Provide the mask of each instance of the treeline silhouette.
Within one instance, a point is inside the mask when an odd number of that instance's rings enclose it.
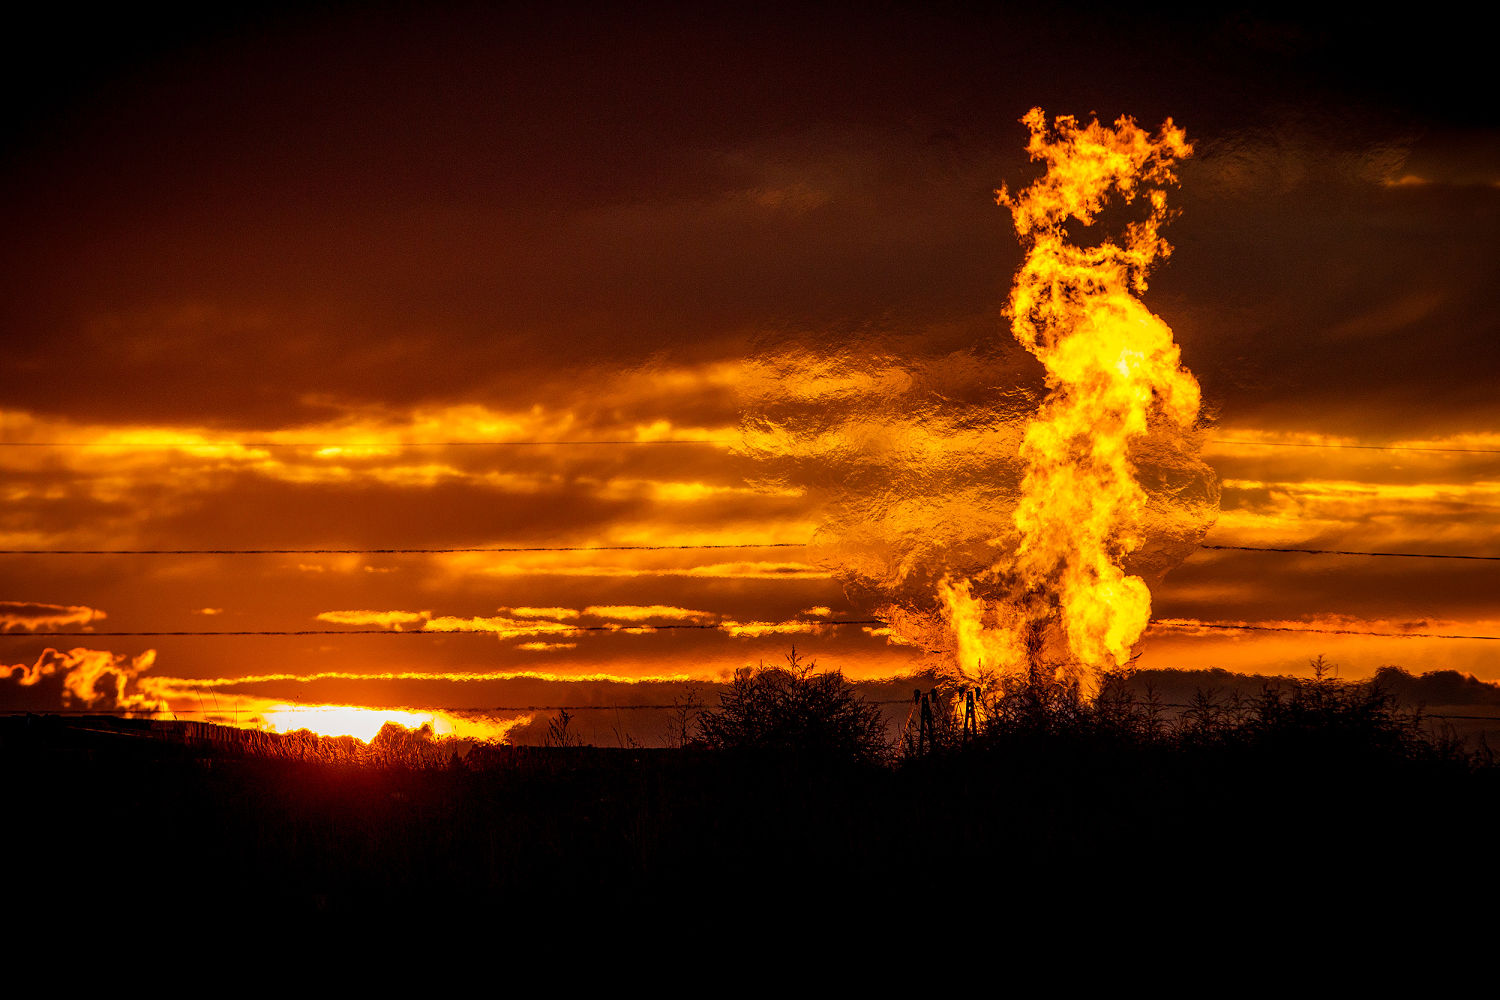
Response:
[[[1433,723],[1419,707],[1404,703],[1397,693],[1410,674],[1388,667],[1367,681],[1343,681],[1333,675],[1335,667],[1320,655],[1310,662],[1312,678],[1268,678],[1253,695],[1234,689],[1222,693],[1198,688],[1189,703],[1166,703],[1147,681],[1143,691],[1133,670],[1106,672],[1095,697],[1084,698],[1078,688],[1035,672],[984,688],[936,687],[929,693],[915,692],[914,701],[929,726],[905,729],[900,750],[905,758],[931,753],[1006,751],[1040,742],[1057,751],[1094,745],[1115,752],[1133,751],[1253,754],[1266,761],[1282,757],[1296,766],[1361,761],[1440,763],[1466,769],[1490,769],[1496,764],[1494,751],[1482,734],[1467,742],[1450,726]]]
[[[207,742],[123,739],[59,720],[8,719],[0,727],[0,766],[11,819],[4,827],[6,857],[17,859],[27,907],[70,907],[105,886],[137,911],[177,908],[193,882],[147,875],[202,872],[209,895],[260,911],[331,919],[438,906],[521,920],[551,909],[640,913],[689,905],[707,917],[801,912],[940,915],[977,904],[1034,919],[1062,907],[1154,910],[1175,905],[1181,891],[1218,894],[1227,880],[1243,899],[1307,893],[1383,911],[1397,894],[1455,885],[1482,892],[1495,881],[1494,865],[1452,847],[1491,832],[1500,816],[1500,771],[1487,747],[1429,735],[1419,714],[1401,707],[1381,684],[1339,681],[1317,664],[1314,679],[1268,686],[1255,697],[1204,695],[1175,715],[1123,675],[1109,676],[1095,699],[1037,675],[968,696],[959,684],[915,692],[910,723],[895,739],[839,671],[820,671],[794,654],[783,667],[741,672],[713,706],[683,702],[681,748],[579,747],[561,718],[552,747],[478,747],[461,756],[424,733],[383,733],[384,758],[247,754]]]

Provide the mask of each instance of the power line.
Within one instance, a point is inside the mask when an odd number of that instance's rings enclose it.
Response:
[[[482,547],[368,548],[144,549],[0,549],[0,555],[128,555],[151,556],[196,555],[366,555],[567,552],[730,550],[809,547],[807,542],[758,542],[649,545],[527,546]],[[1500,556],[1482,555],[1341,550],[1214,544],[1201,544],[1201,549],[1254,552],[1349,556],[1500,561]]]
[[[1201,549],[1274,553],[1287,553],[1344,556],[1418,558],[1423,559],[1450,559],[1488,561],[1500,561],[1500,556],[1485,555],[1420,553],[1377,551],[1332,550],[1308,548],[1243,546],[1239,545],[1201,544]]]
[[[0,447],[75,448],[119,448],[143,450],[180,450],[206,448],[279,449],[313,448],[326,449],[385,449],[443,447],[652,446],[693,445],[726,445],[736,443],[728,439],[606,439],[576,440],[467,440],[336,442],[301,441],[201,441],[159,442],[101,441],[0,441]]]
[[[400,548],[346,548],[182,549],[0,549],[0,555],[241,555],[414,554],[502,553],[557,552],[648,551],[785,548],[805,548],[807,543],[766,542],[754,543],[639,545],[543,546]]]
[[[726,446],[738,443],[732,439],[638,439],[507,440],[353,441],[194,441],[168,442],[94,441],[0,441],[0,447],[47,448],[114,448],[144,450],[182,450],[204,448],[289,449],[313,448],[376,449],[459,447],[473,448],[508,447],[673,446]],[[1500,449],[1367,444],[1332,442],[1294,442],[1223,438],[1209,438],[1207,443],[1262,447],[1369,450],[1437,453],[1500,454]]]
[[[361,710],[374,712],[391,711],[418,715],[440,713],[458,715],[478,715],[503,712],[610,711],[643,710],[673,711],[694,707],[681,704],[630,704],[479,706],[453,707],[449,706],[392,709],[370,708]],[[117,718],[129,717],[121,713],[136,713],[142,715],[246,715],[263,714],[271,709],[242,707],[225,709],[188,708],[174,709],[124,709],[104,710],[83,708],[31,709],[2,709],[0,715],[54,715],[97,716]],[[302,712],[313,713],[341,709],[349,706],[278,704],[274,712]],[[862,699],[863,704],[875,706],[912,705],[912,698],[896,699]],[[701,682],[683,681],[688,684]],[[697,711],[706,707],[698,706]]]
[[[264,714],[265,709],[239,708],[212,710],[204,708],[150,709],[116,709],[112,710],[63,708],[39,709],[0,709],[0,716],[56,716],[99,717],[130,720],[149,715],[154,722],[156,716],[238,716]],[[675,703],[667,704],[573,705],[549,705],[407,708],[393,710],[420,716],[426,714],[479,715],[494,713],[613,711],[647,710],[660,711],[679,711],[685,706]],[[1482,715],[1426,712],[1419,712],[1422,719],[1433,719],[1500,722],[1500,715]],[[279,713],[315,713],[325,710],[320,705],[282,705],[274,710]],[[912,699],[866,699],[863,704],[874,706],[910,706]],[[1189,703],[1160,703],[1160,707],[1185,709],[1198,707]],[[1228,705],[1216,705],[1217,709],[1229,709]],[[373,708],[367,711],[380,712],[386,710]]]
[[[1317,443],[1264,441],[1221,438],[1210,438],[1207,443],[1218,444],[1229,444],[1268,447],[1318,448],[1323,449],[1347,449],[1416,452],[1486,454],[1500,454],[1500,449],[1410,446],[1402,445],[1376,445],[1349,443]]]
[[[1421,719],[1453,719],[1477,721],[1493,721],[1500,722],[1500,715],[1468,715],[1432,713],[1417,709]],[[1200,706],[1190,703],[1170,703],[1162,702],[1159,707],[1168,708],[1192,709]],[[1233,707],[1229,704],[1222,704],[1216,703],[1209,706],[1216,709],[1228,711],[1233,711]],[[1281,680],[1277,676],[1259,675],[1268,680]],[[455,711],[453,710],[430,710],[424,711]],[[496,711],[503,711],[506,709],[496,709]]]
[[[1500,721],[1500,716],[1447,714],[1429,713],[1424,711],[1421,714],[1423,718],[1470,720],[1473,721]]]
[[[1352,635],[1405,638],[1423,638],[1453,640],[1477,640],[1500,641],[1500,635],[1467,635],[1363,630],[1322,627],[1303,627],[1221,623],[1170,621],[1153,621],[1149,624],[1150,628],[1165,628],[1262,631]]]
[[[290,630],[112,631],[70,632],[48,631],[22,632],[0,632],[0,638],[13,637],[69,636],[74,638],[117,637],[237,637],[266,636],[283,637],[365,635],[436,636],[460,634],[489,635],[504,639],[569,634],[579,632],[618,632],[634,630],[696,630],[707,631],[742,628],[779,628],[796,625],[821,626],[887,626],[884,620],[800,619],[777,622],[740,622],[640,624],[572,625],[550,622],[538,622],[546,628],[505,630],[474,628],[395,630],[391,629],[312,629]]]
[[[739,622],[642,624],[566,625],[547,622],[548,628],[535,630],[457,629],[417,629],[413,630],[375,629],[230,630],[196,631],[101,631],[79,632],[40,631],[30,632],[0,632],[0,638],[69,636],[77,639],[129,637],[276,637],[378,635],[421,636],[428,637],[461,634],[489,635],[501,638],[518,638],[588,632],[687,630],[709,631],[742,628],[782,628],[795,625],[820,626],[860,626],[889,627],[889,623],[879,619],[798,619],[779,622]],[[1456,640],[1500,641],[1500,636],[1381,631],[1319,627],[1301,627],[1248,624],[1157,620],[1150,623],[1151,628],[1267,631]]]

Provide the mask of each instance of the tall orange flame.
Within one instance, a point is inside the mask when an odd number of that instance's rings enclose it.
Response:
[[[1159,232],[1168,215],[1163,189],[1191,147],[1170,120],[1153,139],[1127,118],[1108,126],[1062,117],[1051,123],[1036,109],[1022,119],[1031,131],[1029,151],[1043,166],[1040,178],[1019,193],[998,192],[999,203],[1011,209],[1025,252],[1008,309],[1017,345],[963,342],[949,330],[877,331],[767,349],[747,365],[742,451],[757,460],[768,481],[807,496],[818,523],[808,554],[842,583],[851,603],[888,622],[884,637],[943,658],[929,667],[977,676],[1038,667],[1088,688],[1097,671],[1126,663],[1150,616],[1150,586],[1197,547],[1218,514],[1218,480],[1200,457],[1199,387],[1182,365],[1171,331],[1139,301],[1150,267],[1169,252]],[[1108,206],[1138,220],[1127,226],[1104,225]],[[1041,362],[1044,398],[1032,392],[1033,357]]]
[[[1125,573],[1121,561],[1141,547],[1148,495],[1137,480],[1131,444],[1164,423],[1180,436],[1197,421],[1200,386],[1184,368],[1170,328],[1139,301],[1150,267],[1171,250],[1158,231],[1169,215],[1161,186],[1175,182],[1174,164],[1192,152],[1183,132],[1168,119],[1154,139],[1124,116],[1111,127],[1058,116],[1050,129],[1039,107],[1021,119],[1031,132],[1028,154],[1047,166],[1044,175],[1018,194],[999,189],[996,202],[1010,209],[1027,254],[1015,280],[1009,307],[1014,337],[1044,365],[1049,396],[1026,427],[1020,452],[1026,468],[1014,521],[1021,538],[1013,557],[993,569],[1010,582],[1011,608],[972,598],[967,583],[942,582],[941,594],[964,671],[1013,669],[1033,658],[1047,628],[1060,623],[1067,647],[1048,656],[1060,678],[1087,683],[1093,669],[1124,665],[1150,619],[1150,592],[1143,578]],[[1106,237],[1088,246],[1069,241],[1068,223],[1091,227],[1112,196],[1132,204],[1144,190],[1147,216],[1126,226],[1122,240]]]

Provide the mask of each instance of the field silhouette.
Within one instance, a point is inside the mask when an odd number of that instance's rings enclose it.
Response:
[[[4,719],[0,759],[12,820],[6,824],[7,856],[28,859],[23,896],[33,906],[68,906],[99,891],[127,891],[135,909],[171,911],[198,877],[214,896],[248,912],[355,918],[376,908],[434,906],[518,917],[550,907],[653,909],[689,899],[744,914],[806,904],[840,911],[912,905],[941,913],[966,901],[1006,898],[1017,906],[1121,902],[1125,885],[1241,880],[1251,894],[1315,892],[1350,906],[1456,878],[1438,860],[1500,818],[1500,771],[1486,745],[1436,738],[1378,682],[1344,682],[1329,676],[1265,686],[1258,698],[1201,699],[1173,718],[1116,675],[1093,701],[1039,676],[978,699],[980,721],[966,728],[949,706],[962,692],[927,692],[934,722],[922,740],[881,738],[876,713],[837,671],[818,672],[792,658],[788,668],[742,674],[682,748],[484,747],[460,756],[419,750],[424,734],[381,734],[385,758],[252,754],[225,746],[123,736],[129,726],[38,716]],[[1493,879],[1493,865],[1464,870],[1463,879]],[[1138,904],[1164,907],[1171,894],[1146,893]]]

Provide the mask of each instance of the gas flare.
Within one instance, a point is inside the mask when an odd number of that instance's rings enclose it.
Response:
[[[997,670],[1020,665],[1027,630],[1044,631],[1054,620],[1062,629],[1067,653],[1051,657],[1061,678],[1086,683],[1092,669],[1124,666],[1150,619],[1150,590],[1142,577],[1125,572],[1123,561],[1143,546],[1148,499],[1131,456],[1134,443],[1153,435],[1179,440],[1192,430],[1200,411],[1200,386],[1184,367],[1170,328],[1138,299],[1152,265],[1171,252],[1159,229],[1168,217],[1164,185],[1175,183],[1174,165],[1193,151],[1183,132],[1168,119],[1154,139],[1125,116],[1111,127],[1060,115],[1050,129],[1039,107],[1021,119],[1031,132],[1028,154],[1046,165],[1045,174],[1021,192],[997,191],[997,202],[1010,210],[1027,255],[1014,283],[1008,311],[1014,336],[1045,367],[1048,396],[1024,432],[1020,453],[1026,468],[1014,518],[1021,544],[994,572],[1011,580],[1009,613],[987,608],[952,591],[943,594],[963,668],[977,671],[982,653]],[[1067,226],[1093,227],[1112,196],[1128,204],[1143,198],[1148,214],[1126,226],[1123,236],[1085,245],[1071,241]],[[985,626],[985,618],[1011,618]]]
[[[796,487],[820,506],[810,554],[839,579],[852,603],[889,623],[884,637],[943,658],[927,666],[976,679],[1034,668],[1089,689],[1096,672],[1125,664],[1150,617],[1150,586],[1197,547],[1217,516],[1219,493],[1213,471],[1198,457],[1200,389],[1183,365],[1170,328],[1139,301],[1149,270],[1170,251],[1159,231],[1169,215],[1163,188],[1175,182],[1174,166],[1192,151],[1182,131],[1168,121],[1154,138],[1125,118],[1109,126],[1059,117],[1050,126],[1040,109],[1021,119],[1032,133],[1028,151],[1045,168],[1036,182],[1016,193],[996,192],[1013,216],[1024,252],[1008,308],[1014,338],[964,339],[951,328],[905,331],[880,330],[815,345],[812,338],[765,352],[747,367],[742,449],[777,486]],[[1141,216],[1116,236],[1094,237],[1108,208]]]

